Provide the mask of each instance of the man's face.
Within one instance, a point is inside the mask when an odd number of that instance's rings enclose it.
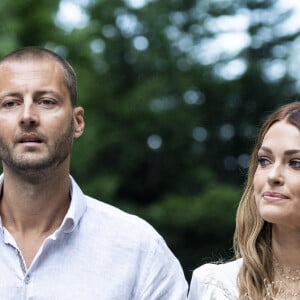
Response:
[[[65,85],[60,65],[55,60],[45,59],[31,60],[19,62],[9,62],[5,63],[0,66],[0,157],[3,162],[3,166],[22,172],[38,172],[49,169],[52,169],[69,160],[73,138],[81,134],[83,127],[83,110],[79,108],[72,109],[69,93]]]

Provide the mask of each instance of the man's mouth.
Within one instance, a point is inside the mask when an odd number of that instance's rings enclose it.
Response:
[[[18,140],[19,143],[42,143],[42,139],[35,134],[25,134],[21,136]]]

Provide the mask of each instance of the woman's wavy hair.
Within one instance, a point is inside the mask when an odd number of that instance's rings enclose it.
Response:
[[[248,176],[244,192],[238,207],[236,218],[236,226],[234,236],[234,249],[236,258],[243,258],[243,263],[238,276],[239,299],[272,299],[267,297],[267,286],[272,283],[274,274],[272,248],[271,244],[272,232],[272,225],[262,219],[258,211],[254,198],[253,181],[258,164],[258,153],[266,133],[274,123],[284,120],[298,128],[300,131],[300,102],[293,102],[282,106],[272,113],[266,120],[261,127],[251,156],[248,172]]]

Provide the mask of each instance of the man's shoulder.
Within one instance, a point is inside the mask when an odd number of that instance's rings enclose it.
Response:
[[[73,209],[73,217],[75,218],[80,215],[79,223],[77,228],[79,233],[83,234],[84,236],[97,234],[105,240],[109,241],[113,240],[117,243],[124,243],[134,247],[139,244],[140,246],[145,245],[150,246],[150,244],[154,247],[160,243],[162,247],[165,242],[158,232],[148,222],[137,216],[120,209],[112,205],[96,199],[88,195],[84,194],[72,177],[72,188],[74,200]]]
[[[110,219],[116,221],[120,220],[121,221],[125,220],[124,221],[132,223],[137,223],[135,222],[142,223],[146,223],[144,220],[137,216],[121,209],[108,203],[96,199],[87,195],[83,195],[86,199],[87,207],[87,213],[93,213],[96,215],[103,217],[107,216]]]
[[[153,227],[153,226],[139,216],[129,213],[123,210],[112,205],[85,195],[87,205],[87,209],[85,214],[85,218],[87,222],[93,223],[94,228],[98,226],[110,228],[110,230],[117,230],[119,235],[123,233],[127,235],[131,235],[135,234],[139,236],[140,235],[144,235],[148,236],[150,235],[154,238],[159,240],[162,239],[160,235]]]

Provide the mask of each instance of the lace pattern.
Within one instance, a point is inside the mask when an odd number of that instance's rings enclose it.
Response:
[[[207,276],[202,282],[203,284],[208,285],[206,286],[212,285],[218,289],[221,290],[225,298],[231,300],[238,300],[238,299],[225,285],[222,281],[218,280],[215,278],[211,276]]]

